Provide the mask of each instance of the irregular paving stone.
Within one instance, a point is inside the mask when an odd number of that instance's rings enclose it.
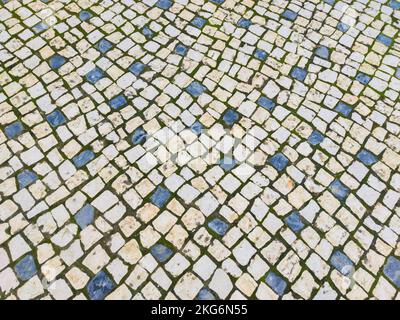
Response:
[[[208,223],[209,228],[221,236],[225,235],[225,234],[227,231],[229,226],[223,221],[217,218]]]
[[[116,110],[120,109],[127,104],[127,100],[126,99],[123,95],[119,95],[110,100],[109,103],[108,103],[111,108]]]
[[[231,126],[236,122],[238,121],[239,117],[239,115],[235,111],[230,109],[225,113],[223,117],[223,121],[229,126]]]
[[[87,286],[87,291],[89,296],[91,300],[102,300],[114,289],[115,285],[112,281],[104,271],[101,271],[93,277],[89,282]]]
[[[136,76],[138,76],[145,70],[146,66],[146,65],[141,62],[134,62],[136,63],[132,64],[128,70],[134,74]]]
[[[319,132],[320,131],[314,130],[310,136],[309,135],[308,141],[310,144],[314,146],[319,144],[324,140],[324,136]]]
[[[277,294],[281,296],[284,294],[287,284],[285,280],[281,277],[273,272],[269,272],[265,280],[265,281]]]
[[[94,84],[104,77],[104,71],[97,67],[95,68],[86,74],[86,79],[89,83]]]
[[[167,190],[161,187],[158,187],[154,193],[151,198],[152,203],[158,207],[160,207],[160,208],[164,206],[170,197],[170,192]]]
[[[72,159],[74,163],[77,168],[80,168],[84,166],[93,159],[94,159],[95,155],[94,154],[91,150],[85,150],[79,154]]]
[[[399,0],[368,1],[258,1],[216,0],[88,1],[0,0],[0,299],[314,299],[399,299],[400,172],[400,127],[399,106],[400,84]]]
[[[146,141],[147,133],[142,129],[144,128],[139,128],[135,130],[131,140],[132,140],[132,143],[136,145],[137,144],[141,144]]]
[[[17,179],[19,184],[19,188],[22,189],[30,185],[35,182],[38,178],[38,176],[33,172],[29,170],[24,170],[24,171],[20,173],[17,175]]]
[[[345,200],[347,197],[350,191],[345,185],[338,180],[336,180],[330,184],[330,189],[335,196],[340,200]]]
[[[102,39],[98,42],[97,47],[98,49],[101,53],[105,53],[109,51],[113,46],[113,44],[106,39]]]
[[[92,205],[88,204],[87,204],[79,210],[75,215],[74,217],[76,222],[80,227],[82,229],[86,228],[89,225],[93,223],[94,219],[94,208]]]
[[[209,289],[205,288],[204,288],[199,291],[199,292],[196,299],[201,300],[215,300],[215,296],[211,293]]]
[[[289,162],[289,161],[286,156],[285,156],[281,153],[277,153],[279,154],[274,155],[269,161],[273,167],[279,171],[281,171],[285,169]]]
[[[186,91],[190,94],[195,97],[199,97],[205,90],[205,87],[198,82],[197,81],[193,81],[186,89]]]
[[[151,250],[152,255],[160,262],[165,262],[173,253],[173,251],[169,248],[161,244],[156,244],[158,245],[153,246]]]
[[[33,256],[32,255],[28,255],[21,259],[15,266],[15,271],[18,278],[23,281],[29,280],[31,278],[37,273],[37,271]]]
[[[66,63],[66,59],[62,56],[58,54],[56,54],[50,58],[49,63],[50,67],[53,69],[58,69],[63,65]]]
[[[22,123],[18,121],[5,127],[4,131],[5,131],[6,136],[10,139],[16,138],[18,136],[24,131]]]
[[[339,251],[335,251],[332,255],[330,259],[330,262],[332,266],[344,275],[346,276],[350,275],[353,271],[353,263],[346,255]]]
[[[66,121],[65,117],[60,110],[55,110],[46,117],[47,120],[52,127],[57,127],[65,123]]]
[[[302,230],[305,226],[303,222],[302,221],[300,214],[298,212],[294,212],[288,216],[285,220],[286,223],[291,230],[297,233],[298,232]]]
[[[400,286],[400,260],[392,256],[390,257],[389,257],[387,262],[384,267],[384,273],[396,286],[398,289]]]

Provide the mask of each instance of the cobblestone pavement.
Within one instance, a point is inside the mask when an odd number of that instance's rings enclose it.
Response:
[[[400,172],[400,2],[396,0],[253,1],[249,0],[119,0],[0,0],[0,299],[400,299]]]

